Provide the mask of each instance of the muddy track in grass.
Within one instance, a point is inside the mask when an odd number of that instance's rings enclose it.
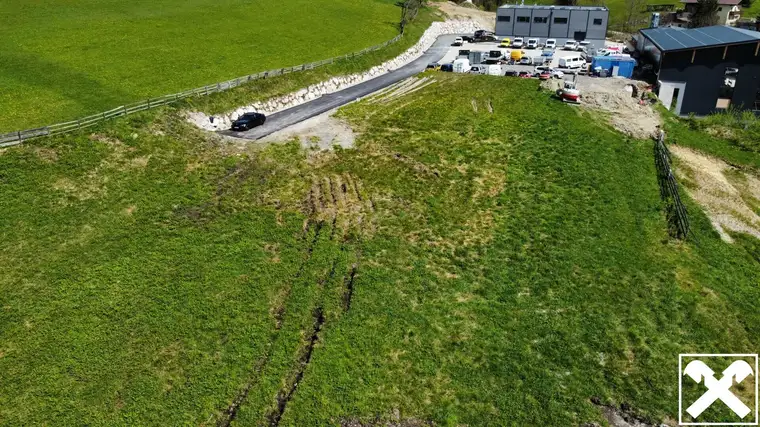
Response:
[[[293,282],[302,276],[304,270],[306,265],[311,258],[313,252],[320,235],[323,225],[322,221],[316,222],[309,220],[306,225],[303,231],[303,239],[308,239],[308,234],[312,227],[315,227],[315,231],[314,236],[307,246],[304,257],[294,278],[289,285],[282,302],[274,310],[275,329],[270,337],[265,353],[256,361],[249,374],[249,380],[241,390],[231,404],[223,411],[222,416],[217,422],[217,427],[229,427],[233,420],[234,421],[241,406],[245,401],[252,387],[258,382],[260,374],[269,362],[272,350],[276,342],[285,317],[285,305],[288,299]]]
[[[315,347],[320,338],[320,333],[325,329],[324,301],[321,300],[327,293],[326,289],[335,278],[336,269],[339,263],[339,258],[332,259],[330,271],[316,283],[320,292],[317,298],[317,302],[313,312],[313,320],[309,337],[300,350],[295,370],[288,375],[285,386],[280,389],[275,398],[275,406],[267,416],[267,422],[270,427],[278,427],[289,403],[295,394],[299,385],[304,378],[306,370],[311,362]],[[333,209],[332,226],[330,240],[335,242],[335,233],[337,228],[337,211],[341,197],[348,193],[345,182],[337,184],[332,178],[327,178],[327,182],[321,181],[319,187],[319,199],[328,203],[321,205],[322,209]],[[361,251],[357,249],[355,262],[351,266],[350,270],[345,272],[339,282],[342,289],[342,302],[343,314],[350,309]],[[343,254],[347,249],[348,234],[340,236],[340,250]],[[351,182],[358,199],[362,199],[355,183]],[[313,189],[310,193],[310,198],[315,197]],[[329,196],[325,194],[324,187],[330,192]],[[308,205],[315,206],[313,200]],[[326,207],[331,201],[332,205]],[[346,234],[349,230],[343,230]]]
[[[275,327],[267,345],[267,349],[250,370],[249,380],[219,419],[217,425],[221,427],[228,427],[236,419],[239,409],[245,402],[251,389],[258,383],[261,374],[269,363],[272,351],[276,344],[286,315],[285,307],[292,291],[292,287],[302,276],[315,250],[326,221],[330,221],[330,232],[329,241],[339,243],[341,254],[348,250],[347,244],[351,241],[349,230],[351,222],[349,218],[341,232],[337,232],[342,227],[338,220],[338,211],[346,202],[346,194],[354,195],[359,202],[363,200],[357,184],[351,177],[347,176],[346,180],[327,178],[315,180],[303,205],[308,214],[303,230],[302,238],[305,242],[313,229],[313,235],[306,246],[304,256],[296,273],[285,291],[284,297],[277,307],[273,308]],[[317,280],[318,291],[312,317],[309,338],[302,344],[293,370],[287,374],[285,384],[276,394],[273,408],[266,416],[266,423],[271,426],[278,426],[290,402],[304,377],[316,346],[325,327],[325,303],[323,299],[327,293],[325,289],[334,281],[340,258],[336,256],[331,262],[330,270]],[[359,239],[354,261],[337,282],[341,288],[342,294],[339,306],[345,314],[350,308],[359,267],[361,238]],[[357,225],[361,236],[362,226],[360,219]],[[325,218],[326,213],[333,218]]]

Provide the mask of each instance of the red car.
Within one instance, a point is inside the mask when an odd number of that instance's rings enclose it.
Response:
[[[544,71],[537,75],[540,80],[548,80],[552,78],[552,74],[547,71]]]
[[[531,78],[533,77],[531,73],[527,71],[520,71],[518,75],[518,77],[523,78]]]

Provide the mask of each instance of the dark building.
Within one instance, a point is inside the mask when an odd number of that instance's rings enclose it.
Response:
[[[658,87],[658,95],[665,107],[680,115],[692,114],[705,115],[730,108],[760,110],[760,32],[724,26],[713,26],[694,29],[666,28],[653,28],[640,30],[636,48],[640,52],[642,61],[654,64]]]

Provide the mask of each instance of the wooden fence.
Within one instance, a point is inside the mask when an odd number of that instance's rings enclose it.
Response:
[[[44,136],[49,136],[67,133],[90,127],[107,120],[154,108],[173,103],[186,98],[196,96],[205,96],[233,88],[254,80],[313,69],[322,66],[333,63],[338,60],[353,58],[385,47],[398,41],[404,34],[400,34],[392,39],[381,44],[364,49],[360,51],[320,61],[290,67],[271,70],[189,90],[182,92],[150,99],[118,107],[111,110],[70,121],[33,129],[22,130],[8,133],[0,134],[0,148],[19,144],[26,140]]]
[[[669,151],[664,143],[664,133],[661,132],[654,144],[654,152],[655,162],[662,199],[666,202],[666,213],[668,222],[671,227],[671,234],[680,239],[686,239],[690,232],[690,226],[687,211],[680,198],[678,187],[671,165],[671,159]]]

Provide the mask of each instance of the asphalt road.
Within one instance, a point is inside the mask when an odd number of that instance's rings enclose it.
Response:
[[[359,98],[370,94],[414,75],[424,70],[429,63],[436,62],[443,58],[457,35],[444,35],[439,37],[433,45],[419,58],[400,68],[370,80],[331,94],[326,95],[308,102],[268,116],[264,125],[244,132],[226,130],[219,133],[229,136],[252,140],[257,140],[282,129],[346,104]]]

